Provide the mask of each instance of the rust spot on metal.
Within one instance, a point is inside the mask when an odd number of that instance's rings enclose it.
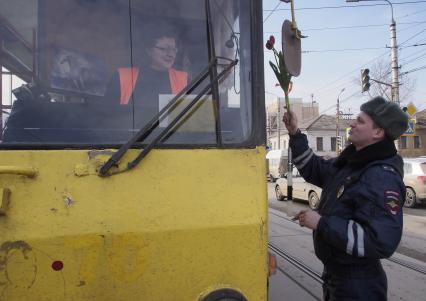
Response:
[[[89,160],[90,159],[92,159],[96,157],[97,156],[104,155],[108,155],[110,156],[114,154],[116,152],[109,150],[90,150],[88,153]]]
[[[29,244],[24,241],[6,241],[8,242],[4,242],[0,247],[0,251],[8,253],[6,252],[8,252],[13,249],[19,249],[23,251],[31,251],[32,249],[32,248]]]
[[[86,285],[85,281],[80,281],[80,283],[76,286],[80,287]]]
[[[76,202],[69,196],[64,196],[64,201],[65,205],[70,206]]]

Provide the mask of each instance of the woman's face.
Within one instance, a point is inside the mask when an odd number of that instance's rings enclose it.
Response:
[[[150,58],[151,63],[151,67],[155,70],[160,70],[158,71],[166,70],[170,69],[173,65],[175,61],[177,50],[175,38],[164,37],[156,40],[154,46],[147,51]]]

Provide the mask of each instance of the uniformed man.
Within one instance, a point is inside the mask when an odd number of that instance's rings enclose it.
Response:
[[[283,120],[290,136],[290,145],[293,155],[293,162],[305,180],[322,188],[322,193],[318,211],[304,210],[297,215],[300,225],[312,229],[316,256],[324,263],[323,281],[324,300],[387,300],[387,280],[379,259],[390,257],[396,249],[400,241],[403,227],[402,208],[405,197],[405,187],[403,181],[403,162],[395,147],[394,142],[407,128],[408,116],[394,103],[389,102],[381,97],[377,97],[361,105],[361,112],[351,124],[349,140],[351,144],[345,148],[339,157],[327,161],[316,155],[308,145],[307,137],[299,131],[296,117],[291,111],[285,114]]]

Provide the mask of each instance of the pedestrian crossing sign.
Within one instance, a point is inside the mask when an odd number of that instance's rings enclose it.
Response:
[[[401,136],[414,136],[416,135],[415,130],[416,124],[416,120],[414,119],[409,119],[408,124],[408,126],[406,132]]]

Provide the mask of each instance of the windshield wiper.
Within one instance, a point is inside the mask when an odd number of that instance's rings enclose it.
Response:
[[[213,85],[219,82],[220,79],[238,63],[238,60],[234,60],[226,59],[230,61],[220,73],[213,77],[210,81],[197,95],[159,134],[144,148],[134,160],[128,163],[126,168],[113,173],[107,173],[114,166],[116,166],[119,161],[130,148],[136,143],[143,140],[159,125],[161,121],[175,109],[175,105],[182,97],[184,95],[191,93],[194,89],[200,85],[202,81],[210,75],[211,77],[211,68],[218,64],[216,58],[210,62],[209,66],[205,69],[186,87],[173,98],[160,112],[126,143],[115,153],[111,157],[99,170],[98,175],[105,177],[110,175],[127,171],[135,167],[155,146],[185,115],[205,94],[212,90]]]

